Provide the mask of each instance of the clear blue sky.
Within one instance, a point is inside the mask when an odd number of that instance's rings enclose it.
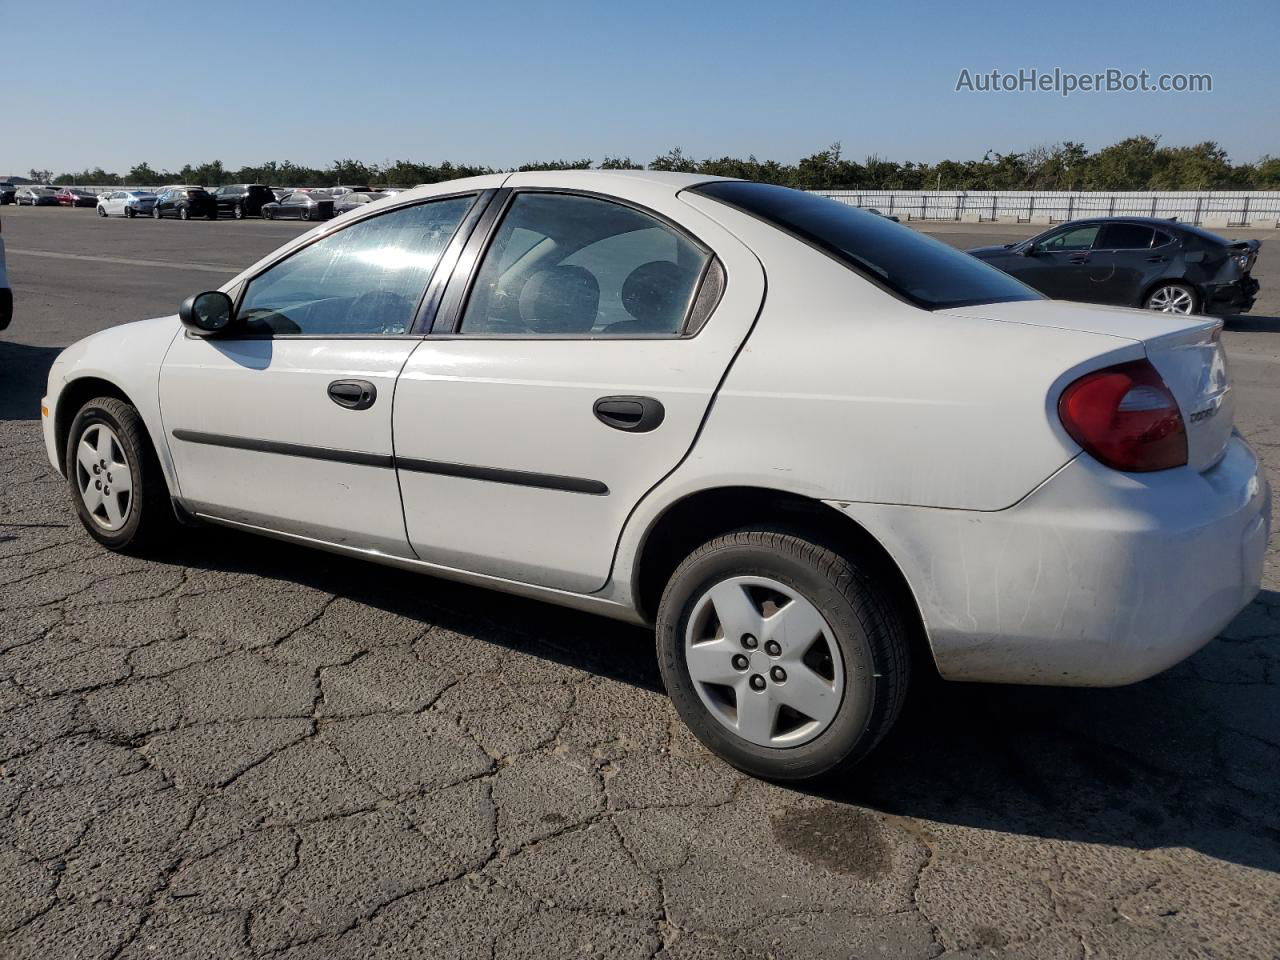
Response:
[[[218,158],[231,167],[275,159],[320,165],[339,158],[468,162],[505,166],[536,160],[627,155],[642,163],[676,145],[697,156],[730,154],[793,161],[838,139],[855,160],[874,152],[893,160],[967,158],[1072,138],[1093,149],[1132,133],[1161,134],[1167,144],[1217,139],[1238,162],[1280,152],[1280,4],[1277,0],[1112,2],[771,2],[487,2],[275,3],[60,4],[47,9],[0,0],[0,74],[6,110],[0,133],[0,173],[22,173],[32,167],[68,171],[99,164],[122,173],[142,159],[161,169]],[[1211,94],[982,94],[953,92],[959,72],[1057,67],[1078,72],[1119,69],[1213,74]]]

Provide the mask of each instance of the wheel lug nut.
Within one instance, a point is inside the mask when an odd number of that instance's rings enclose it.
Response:
[[[766,682],[764,677],[758,674],[753,674],[749,679],[749,684],[752,689],[758,691],[764,690],[766,686]]]
[[[740,670],[746,670],[749,664],[748,658],[742,654],[737,654],[732,657],[732,664],[735,669]]]
[[[101,479],[94,481],[95,490],[96,489],[100,490],[102,487]]]
[[[95,464],[92,469],[95,475],[101,473],[101,468]]]
[[[771,667],[770,675],[775,682],[781,683],[786,680],[786,673],[784,669],[777,666]]]
[[[771,640],[766,642],[764,649],[769,656],[776,657],[781,655],[781,647],[776,641]]]
[[[753,634],[744,634],[741,639],[741,643],[746,649],[751,650],[756,649],[758,645],[758,640]]]

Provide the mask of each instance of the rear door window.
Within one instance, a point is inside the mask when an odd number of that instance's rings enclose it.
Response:
[[[1126,250],[1147,249],[1151,247],[1155,232],[1152,227],[1129,223],[1108,223],[1103,226],[1100,237],[1095,245],[1098,250]]]

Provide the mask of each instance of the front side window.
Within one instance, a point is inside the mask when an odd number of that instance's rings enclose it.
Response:
[[[761,220],[819,250],[879,286],[923,309],[934,310],[973,304],[1042,299],[1040,294],[998,269],[933,238],[879,216],[823,196],[769,184],[724,180],[699,185],[690,190],[727,204]]]
[[[239,311],[249,333],[283,335],[394,335],[408,332],[420,300],[440,256],[475,198],[472,194],[416,205],[366,219],[308,245],[249,281]]]
[[[1090,224],[1077,227],[1068,228],[1052,235],[1042,242],[1036,244],[1037,249],[1053,252],[1087,250],[1092,248],[1101,227],[1097,224]]]
[[[652,216],[620,204],[584,196],[544,193],[517,193],[486,254],[462,318],[459,332],[478,335],[536,335],[594,337],[680,335],[695,291],[710,255],[689,239]]]

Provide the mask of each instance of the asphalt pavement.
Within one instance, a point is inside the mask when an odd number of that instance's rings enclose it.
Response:
[[[1127,689],[1081,690],[920,683],[896,732],[849,780],[814,791],[773,786],[740,775],[711,756],[685,731],[662,691],[649,633],[586,615],[233,533],[199,530],[163,555],[141,560],[107,554],[82,533],[40,442],[37,406],[51,358],[71,340],[127,320],[173,312],[182,297],[212,287],[302,229],[277,222],[101,220],[90,210],[0,209],[16,303],[15,324],[0,337],[0,945],[9,958],[559,958],[909,958],[1280,957],[1280,551],[1270,549],[1263,595],[1217,640],[1173,671]],[[1255,315],[1233,322],[1225,337],[1239,392],[1239,424],[1280,478],[1280,268],[1269,239],[1257,271],[1264,292]],[[1032,231],[1018,226],[926,225],[958,247],[1013,240]]]

